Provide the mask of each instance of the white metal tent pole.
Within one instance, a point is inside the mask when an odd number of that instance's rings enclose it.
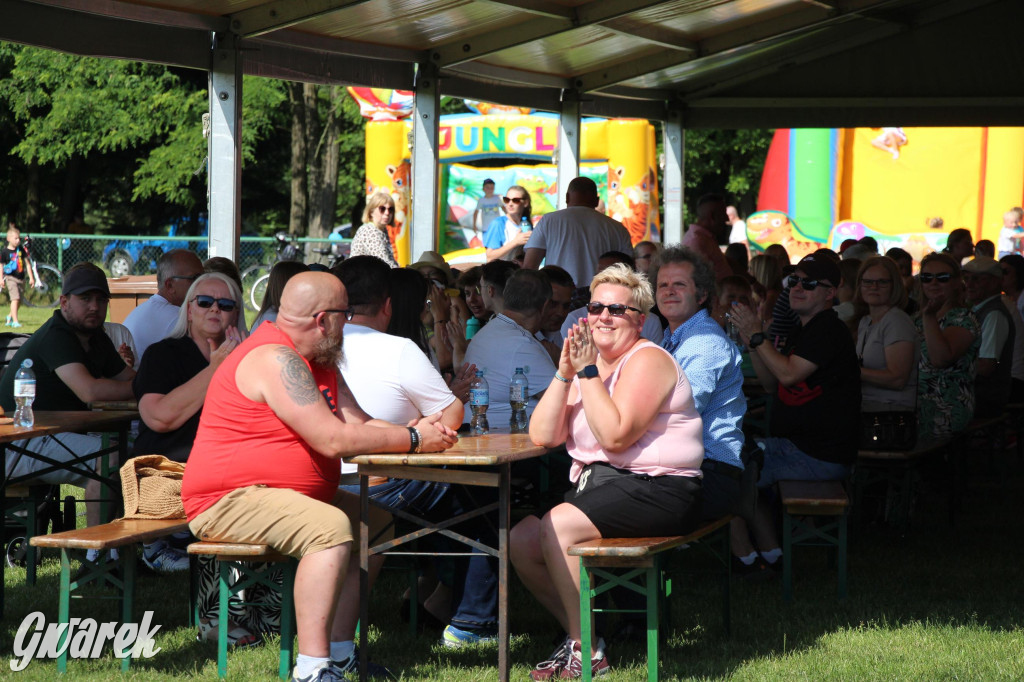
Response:
[[[241,228],[240,205],[241,170],[241,137],[242,57],[235,45],[235,35],[219,33],[214,35],[209,76],[209,88],[210,133],[208,141],[208,167],[209,255],[225,257],[237,261]]]
[[[557,153],[557,179],[558,205],[560,209],[566,207],[565,196],[570,182],[579,175],[580,137],[581,139],[580,100],[578,92],[566,90],[563,94],[561,109]]]
[[[414,262],[424,250],[437,250],[436,238],[438,221],[438,157],[440,93],[436,67],[430,64],[420,64],[416,79],[412,151],[412,214],[410,243],[411,247],[410,262]]]
[[[666,244],[678,244],[683,237],[684,173],[685,131],[683,127],[680,112],[670,112],[663,125],[664,173],[664,217],[662,241]]]

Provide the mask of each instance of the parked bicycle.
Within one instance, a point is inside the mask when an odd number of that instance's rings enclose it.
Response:
[[[270,271],[274,263],[285,261],[304,261],[304,255],[301,249],[288,233],[282,231],[274,235],[277,242],[275,246],[275,258],[271,264],[257,264],[245,269],[241,274],[243,299],[247,307],[254,312],[259,310],[265,294]]]

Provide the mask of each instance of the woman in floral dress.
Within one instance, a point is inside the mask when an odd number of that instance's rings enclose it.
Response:
[[[975,364],[980,344],[980,327],[974,315],[964,302],[964,287],[959,263],[947,254],[934,252],[923,259],[919,276],[925,301],[921,311],[915,318],[915,324],[921,336],[917,403],[920,440],[944,438],[963,430],[973,416],[975,400],[974,390]]]

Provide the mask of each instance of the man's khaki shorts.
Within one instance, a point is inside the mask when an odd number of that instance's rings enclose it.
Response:
[[[316,500],[296,491],[262,486],[252,486],[231,491],[188,524],[193,534],[202,541],[265,544],[283,554],[298,558],[353,541],[352,525],[348,515],[337,506],[342,500],[351,501],[351,495],[337,495],[330,505]]]

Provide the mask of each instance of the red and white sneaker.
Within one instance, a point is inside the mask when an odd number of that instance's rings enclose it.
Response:
[[[560,669],[558,675],[559,679],[577,679],[582,677],[583,665],[583,657],[580,644],[571,640],[567,648],[570,653],[569,659]],[[609,673],[611,669],[604,651],[604,640],[599,638],[596,656],[590,661],[592,676],[596,677]]]
[[[539,663],[530,673],[531,679],[537,682],[542,682],[557,677],[562,668],[569,660],[571,656],[571,647],[572,641],[567,634],[565,638],[547,659]]]

